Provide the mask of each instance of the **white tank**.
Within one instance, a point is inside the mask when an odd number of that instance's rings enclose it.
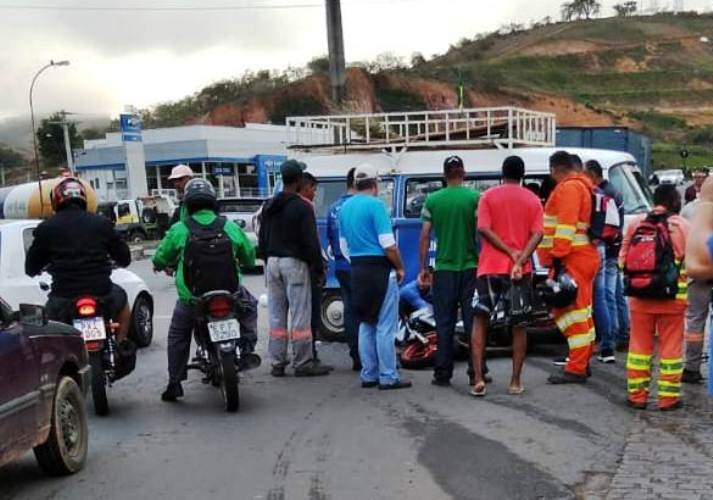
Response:
[[[47,218],[53,215],[50,199],[50,193],[53,187],[64,178],[57,178],[42,180],[41,197],[39,182],[35,182],[0,188],[0,219],[38,219]],[[87,193],[87,209],[91,212],[96,212],[97,204],[97,198],[94,190],[85,180],[78,180],[84,185]]]

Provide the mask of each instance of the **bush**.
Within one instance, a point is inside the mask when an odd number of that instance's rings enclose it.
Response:
[[[291,116],[298,116],[319,115],[326,114],[328,111],[325,105],[313,96],[298,96],[283,95],[277,99],[269,117],[270,121],[274,124],[280,125],[285,124],[286,117]]]

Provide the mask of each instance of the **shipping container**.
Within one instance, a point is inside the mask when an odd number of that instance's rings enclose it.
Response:
[[[557,129],[556,142],[557,147],[579,147],[612,150],[627,152],[634,156],[644,176],[648,178],[652,171],[651,167],[652,159],[652,146],[651,139],[645,135],[625,127],[562,127]]]

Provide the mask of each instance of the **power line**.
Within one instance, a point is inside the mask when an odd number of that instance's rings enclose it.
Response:
[[[76,11],[113,12],[119,11],[136,12],[194,12],[198,11],[207,12],[254,10],[283,10],[324,8],[324,2],[319,3],[275,4],[256,3],[243,5],[188,6],[109,6],[87,5],[52,5],[0,4],[0,10],[13,10]],[[384,0],[380,2],[373,0],[360,0],[359,4],[370,3],[400,3],[417,1],[419,0]]]

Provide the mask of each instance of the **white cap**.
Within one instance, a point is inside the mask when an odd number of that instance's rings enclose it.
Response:
[[[354,179],[355,184],[362,181],[373,179],[378,179],[378,173],[377,168],[370,164],[366,163],[360,165],[355,168]]]
[[[187,165],[183,164],[179,164],[174,167],[173,168],[170,175],[168,179],[170,180],[174,180],[185,177],[193,177],[194,174],[191,168]]]

